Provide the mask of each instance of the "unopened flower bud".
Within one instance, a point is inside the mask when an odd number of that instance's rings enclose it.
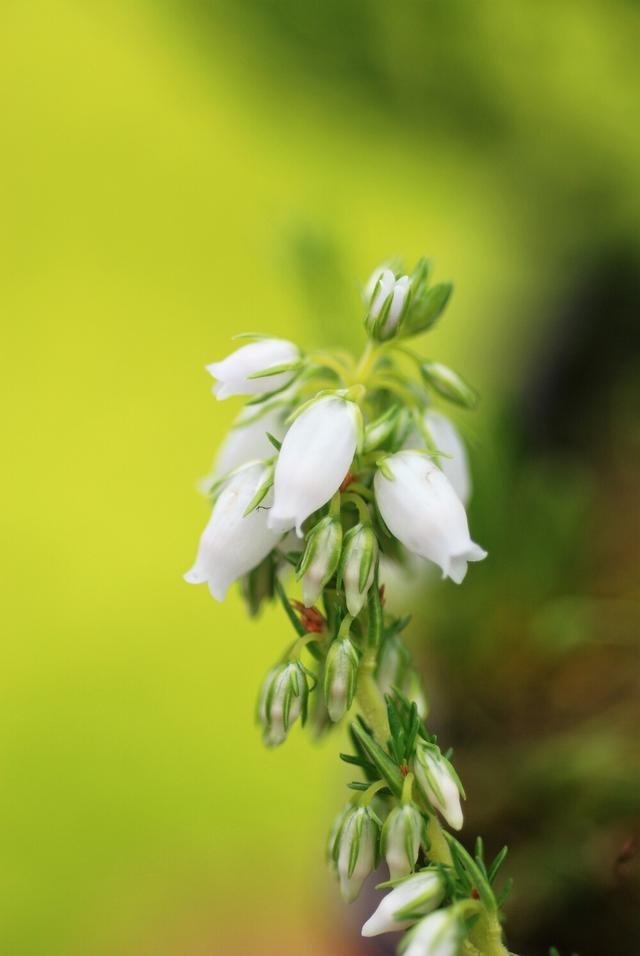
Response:
[[[359,661],[358,654],[350,639],[337,637],[333,642],[328,652],[325,666],[324,687],[324,692],[327,709],[332,721],[337,723],[350,707],[355,693]]]
[[[399,951],[404,956],[456,956],[465,933],[464,926],[453,906],[429,914],[412,929],[403,940]]]
[[[315,604],[324,587],[336,571],[339,562],[342,543],[342,527],[338,517],[327,515],[316,524],[307,537],[306,549],[297,575],[302,577],[302,587],[304,604],[309,607]]]
[[[433,807],[438,810],[453,829],[460,830],[463,823],[463,816],[460,798],[465,796],[462,785],[450,762],[444,757],[437,746],[421,739],[416,750],[413,768],[418,785]]]
[[[452,402],[467,408],[473,408],[477,405],[478,399],[477,392],[457,373],[448,367],[438,362],[424,362],[421,367],[422,376],[426,383],[432,387],[438,394]]]
[[[424,823],[422,816],[416,806],[409,802],[394,808],[388,815],[383,828],[381,845],[389,871],[391,880],[405,876],[413,871],[417,860],[423,833]]]
[[[339,838],[338,871],[342,896],[346,902],[351,902],[357,898],[366,879],[375,867],[379,834],[379,827],[369,807],[356,807],[344,822]]]
[[[259,699],[257,717],[263,728],[263,739],[267,746],[275,747],[283,743],[292,724],[301,716],[303,724],[306,718],[309,689],[305,672],[300,662],[289,662],[278,665],[269,672],[263,684]]]
[[[425,870],[409,877],[391,890],[382,900],[376,910],[362,928],[362,936],[373,937],[384,933],[401,931],[407,928],[421,916],[429,913],[438,907],[445,895],[445,885],[441,874],[436,870]],[[425,953],[433,951],[424,950]]]
[[[370,524],[359,523],[345,534],[339,575],[344,587],[348,611],[354,618],[358,615],[363,607],[373,580],[378,548],[374,531]]]
[[[328,836],[326,849],[327,861],[331,867],[337,872],[340,849],[340,839],[343,827],[349,816],[354,812],[355,808],[353,803],[345,805],[335,819],[332,825]]]
[[[368,313],[365,319],[365,326],[370,336],[380,342],[393,336],[401,321],[407,304],[411,279],[406,275],[398,277],[388,268],[375,270],[368,283],[367,288],[369,302]]]

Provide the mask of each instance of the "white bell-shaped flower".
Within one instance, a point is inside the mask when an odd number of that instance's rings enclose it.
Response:
[[[365,881],[375,866],[379,829],[369,807],[356,807],[344,822],[339,838],[338,871],[342,896],[346,902],[351,902],[357,898]]]
[[[303,410],[291,425],[284,438],[275,468],[274,501],[269,518],[269,526],[282,533],[295,527],[299,537],[305,519],[328,501],[339,488],[349,469],[357,447],[360,411],[355,404],[338,396],[328,396],[319,399]]]
[[[431,804],[438,810],[453,829],[460,830],[463,824],[463,814],[461,804],[461,798],[464,794],[460,780],[449,762],[441,753],[437,746],[421,741],[418,746],[414,760],[414,772],[418,785]]]
[[[449,577],[457,583],[461,583],[467,572],[467,562],[482,560],[488,553],[470,539],[466,511],[448,478],[425,454],[409,450],[400,452],[384,460],[383,468],[376,473],[374,483],[376,499],[381,515],[392,534],[410,551],[433,562],[441,568],[444,577]]]
[[[428,914],[438,907],[444,897],[445,891],[444,882],[440,873],[435,870],[427,870],[412,875],[393,888],[382,900],[375,911],[362,928],[362,936],[373,937],[384,933],[402,931],[416,921],[419,916]],[[411,918],[404,915],[411,913]]]
[[[217,398],[222,399],[235,395],[257,395],[283,388],[291,379],[294,373],[292,369],[283,370],[274,374],[260,375],[268,370],[295,364],[300,358],[299,350],[294,344],[282,339],[260,339],[241,347],[222,360],[206,366],[208,372],[217,380],[213,390]]]
[[[371,302],[366,322],[367,329],[374,334],[377,339],[382,340],[391,337],[395,331],[401,318],[409,290],[410,284],[410,278],[406,275],[397,278],[392,270],[385,268],[374,271],[367,285],[367,289]],[[386,305],[388,310],[385,318],[380,322],[381,314]]]
[[[405,938],[400,949],[401,956],[457,956],[464,933],[463,925],[452,908],[433,911],[419,922],[415,926]]]
[[[233,581],[250,571],[262,561],[278,542],[280,535],[267,527],[267,512],[263,507],[257,508],[245,516],[245,512],[268,477],[268,468],[261,462],[244,467],[232,476],[223,486],[214,504],[209,521],[201,537],[194,567],[184,575],[186,582],[194,584],[207,583],[212,596],[221,602]],[[270,499],[267,495],[264,504],[268,505]]]
[[[393,880],[406,876],[414,870],[421,844],[424,825],[422,816],[416,806],[410,803],[405,803],[392,809],[388,815],[383,826],[381,844],[391,879]]]
[[[425,424],[437,450],[443,452],[447,457],[443,457],[438,461],[441,469],[449,480],[461,501],[466,506],[470,498],[472,487],[468,456],[465,446],[457,429],[450,419],[438,411],[434,410],[428,410],[424,417]],[[417,429],[414,429],[404,444],[405,449],[425,448],[424,439]]]
[[[279,405],[266,410],[263,414],[258,415],[255,408],[245,408],[237,419],[220,448],[211,475],[201,481],[204,489],[208,489],[212,483],[229,472],[251,461],[263,459],[275,455],[275,448],[266,436],[268,432],[280,441],[286,430],[284,422],[286,411],[283,406]]]

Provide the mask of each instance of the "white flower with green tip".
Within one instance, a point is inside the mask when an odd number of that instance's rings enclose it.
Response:
[[[409,802],[392,808],[385,821],[382,832],[381,846],[389,871],[390,878],[394,880],[406,876],[413,871],[418,857],[424,829],[424,821],[417,807]]]
[[[463,824],[463,815],[461,805],[461,796],[464,797],[464,791],[461,783],[451,764],[442,754],[437,746],[422,740],[418,743],[413,763],[413,768],[418,785],[432,806],[439,811],[453,829],[460,830]]]
[[[302,579],[302,588],[304,604],[309,607],[315,604],[324,587],[334,574],[339,564],[342,542],[342,526],[339,518],[328,514],[316,524],[307,536],[306,547],[298,574]]]
[[[351,902],[357,898],[365,881],[375,867],[379,833],[379,827],[369,807],[355,807],[352,813],[345,819],[339,838],[338,871],[342,896],[346,902]]]
[[[267,434],[271,434],[278,440],[282,439],[286,430],[285,422],[286,410],[281,404],[265,410],[262,414],[254,408],[246,407],[238,417],[218,451],[211,476],[201,483],[210,487],[213,482],[235,469],[248,462],[273,457],[276,451]]]
[[[349,638],[337,637],[330,646],[325,665],[324,686],[324,692],[327,709],[332,721],[337,723],[351,706],[355,694],[359,662],[358,654],[353,644]]]
[[[373,582],[378,549],[376,537],[370,524],[360,523],[347,532],[344,538],[342,557],[340,564],[339,575],[344,588],[348,611],[353,617],[357,617],[366,602],[369,590]]]
[[[404,931],[422,916],[430,913],[439,906],[445,895],[444,881],[438,870],[425,870],[411,876],[401,882],[387,893],[371,916],[362,927],[362,936],[373,937],[384,933]]]
[[[402,956],[457,956],[465,933],[463,924],[453,907],[432,912],[415,925],[403,940],[399,951]]]
[[[263,738],[266,745],[272,747],[278,746],[284,742],[291,726],[301,716],[305,721],[309,690],[306,675],[303,668],[299,662],[290,662],[279,665],[271,670],[264,681],[259,700],[257,715],[264,731]]]
[[[397,278],[392,270],[388,268],[383,268],[375,271],[367,284],[368,297],[370,301],[368,313],[365,323],[367,329],[377,340],[385,340],[393,335],[401,320],[410,287],[410,278],[406,275]]]

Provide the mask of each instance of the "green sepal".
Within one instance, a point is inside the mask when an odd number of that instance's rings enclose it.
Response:
[[[301,369],[304,364],[303,360],[299,359],[294,361],[268,367],[262,370],[252,373],[247,376],[247,380],[255,380],[265,378],[292,371],[292,372]]]
[[[499,870],[508,854],[508,847],[505,845],[497,854],[487,872],[487,878],[490,884],[494,882]]]
[[[273,485],[274,479],[274,473],[272,468],[270,468],[263,482],[258,489],[243,514],[243,517],[246,517],[256,509],[264,499]]]
[[[430,361],[421,364],[421,373],[425,383],[435,390],[440,396],[455,404],[472,410],[477,406],[479,398],[478,394],[458,373],[441,363]]]
[[[401,324],[400,336],[412,336],[424,333],[434,326],[446,307],[453,291],[453,285],[449,282],[443,282],[435,285],[426,291],[415,296],[411,309],[406,312],[406,320]]]
[[[448,832],[443,830],[443,834],[450,848],[454,861],[456,856],[470,879],[472,885],[476,890],[484,906],[491,912],[496,910],[496,900],[486,877],[481,868],[460,842]]]

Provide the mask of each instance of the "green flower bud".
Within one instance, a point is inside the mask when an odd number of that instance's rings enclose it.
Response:
[[[369,807],[354,807],[353,811],[346,817],[339,835],[338,865],[341,893],[346,902],[351,902],[357,898],[365,881],[376,865],[379,834],[379,825]]]
[[[299,661],[279,664],[269,672],[263,684],[259,698],[257,710],[258,722],[263,726],[263,739],[266,746],[274,747],[283,743],[292,724],[300,717],[303,725],[306,719],[309,689],[306,674]]]
[[[396,807],[388,815],[382,831],[382,850],[389,870],[391,880],[406,876],[414,870],[421,844],[424,826],[422,815],[414,804],[407,803]]]
[[[333,722],[338,722],[350,707],[355,693],[359,661],[358,654],[350,639],[338,637],[331,645],[326,659],[324,681],[324,693],[327,710]]]
[[[402,321],[410,301],[410,290],[411,280],[407,275],[398,276],[389,268],[381,267],[373,273],[366,287],[365,294],[368,304],[368,310],[365,319],[365,326],[370,337],[379,341],[384,341],[394,336]]]
[[[431,386],[437,393],[446,399],[458,405],[469,408],[476,407],[478,400],[477,392],[454,371],[441,363],[435,362],[424,362],[421,367],[422,376],[427,385]]]
[[[339,563],[342,544],[342,527],[338,517],[327,515],[318,522],[308,534],[305,552],[297,575],[302,578],[303,602],[308,607],[314,605],[321,593],[324,587],[335,573]]]
[[[450,826],[457,830],[462,829],[463,817],[460,798],[465,796],[461,782],[452,766],[436,745],[420,740],[417,747],[413,763],[416,782],[431,805],[440,812]]]
[[[350,803],[344,806],[334,821],[328,836],[326,851],[327,861],[330,867],[337,873],[340,848],[340,838],[344,824],[355,808],[353,804]]]
[[[345,534],[339,573],[339,578],[345,591],[347,607],[352,617],[356,617],[364,605],[373,580],[378,547],[374,531],[370,524],[359,523]]]

